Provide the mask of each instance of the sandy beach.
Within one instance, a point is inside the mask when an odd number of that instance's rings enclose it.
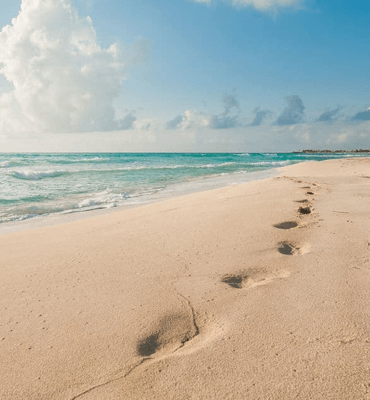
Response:
[[[277,177],[174,198],[140,207],[72,222],[7,234],[0,237],[1,318],[0,325],[0,398],[6,400],[67,400],[260,399],[370,399],[370,158],[303,163],[283,168]]]

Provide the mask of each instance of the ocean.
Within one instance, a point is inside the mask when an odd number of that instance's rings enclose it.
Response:
[[[272,175],[276,168],[310,160],[321,160],[346,157],[363,156],[358,154],[334,153],[325,154],[289,153],[228,153],[224,154],[196,153],[90,153],[14,154],[0,153],[0,224],[60,214],[66,214],[101,209],[107,209],[120,206],[135,206],[167,197],[244,182]]]

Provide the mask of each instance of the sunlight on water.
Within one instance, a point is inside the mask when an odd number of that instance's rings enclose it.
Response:
[[[299,154],[293,153],[277,154],[273,153],[199,154],[162,153],[158,154],[138,153],[103,153],[101,154],[0,154],[0,222],[17,221],[45,215],[85,211],[144,202],[151,196],[166,191],[186,192],[211,188],[220,185],[222,176],[222,185],[249,181],[251,172],[267,170],[309,160],[320,160],[350,156],[354,154]],[[183,185],[180,190],[178,185]]]

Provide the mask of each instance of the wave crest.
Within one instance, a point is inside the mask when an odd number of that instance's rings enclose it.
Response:
[[[48,178],[58,177],[67,173],[67,171],[59,170],[37,171],[33,171],[28,170],[24,171],[13,171],[12,174],[15,178],[26,180],[39,180],[43,179]]]
[[[11,166],[11,161],[2,161],[4,162],[0,162],[0,168],[7,168]]]

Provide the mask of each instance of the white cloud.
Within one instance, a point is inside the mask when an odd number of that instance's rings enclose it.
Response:
[[[158,123],[154,120],[147,118],[143,118],[145,119],[135,120],[132,127],[132,129],[133,129],[137,131],[149,131],[157,128]]]
[[[197,111],[198,110],[187,110],[182,114],[177,116],[173,119],[165,124],[166,129],[182,129],[201,128],[224,129],[233,128],[241,126],[239,119],[240,107],[239,103],[236,97],[232,95],[227,95],[223,97],[224,109],[222,113],[213,115]]]
[[[225,2],[230,4],[235,7],[252,7],[260,11],[266,11],[277,10],[278,8],[291,7],[296,7],[303,3],[306,0],[224,0]],[[204,3],[209,4],[214,3],[218,0],[191,0],[198,3]]]
[[[187,129],[203,127],[208,127],[210,123],[211,116],[203,113],[196,110],[186,110],[182,114],[177,116],[165,125],[167,129]]]
[[[107,49],[101,48],[96,39],[96,33],[90,17],[80,18],[69,0],[23,0],[20,13],[12,21],[12,25],[5,26],[0,33],[0,71],[12,85],[13,89],[0,95],[0,132],[24,131],[45,132],[72,132],[113,130],[119,128],[122,122],[125,128],[131,124],[128,116],[121,122],[115,120],[115,112],[112,101],[121,94],[121,83],[124,78],[124,63],[117,44],[113,44]]]
[[[126,131],[116,131],[103,135],[99,132],[87,132],[70,135],[62,134],[38,134],[4,137],[0,133],[1,150],[17,152],[28,151],[47,151],[51,152],[62,151],[98,152],[102,151],[113,152],[117,151],[126,152],[248,152],[287,152],[302,149],[356,149],[369,147],[370,133],[370,122],[366,121],[353,124],[346,124],[341,120],[330,123],[314,123],[297,124],[289,126],[263,125],[248,128],[241,126],[230,130],[220,129],[201,129],[195,128],[171,130],[164,129],[160,121],[152,120],[139,120],[134,123],[134,128]],[[150,130],[145,129],[150,123]]]

